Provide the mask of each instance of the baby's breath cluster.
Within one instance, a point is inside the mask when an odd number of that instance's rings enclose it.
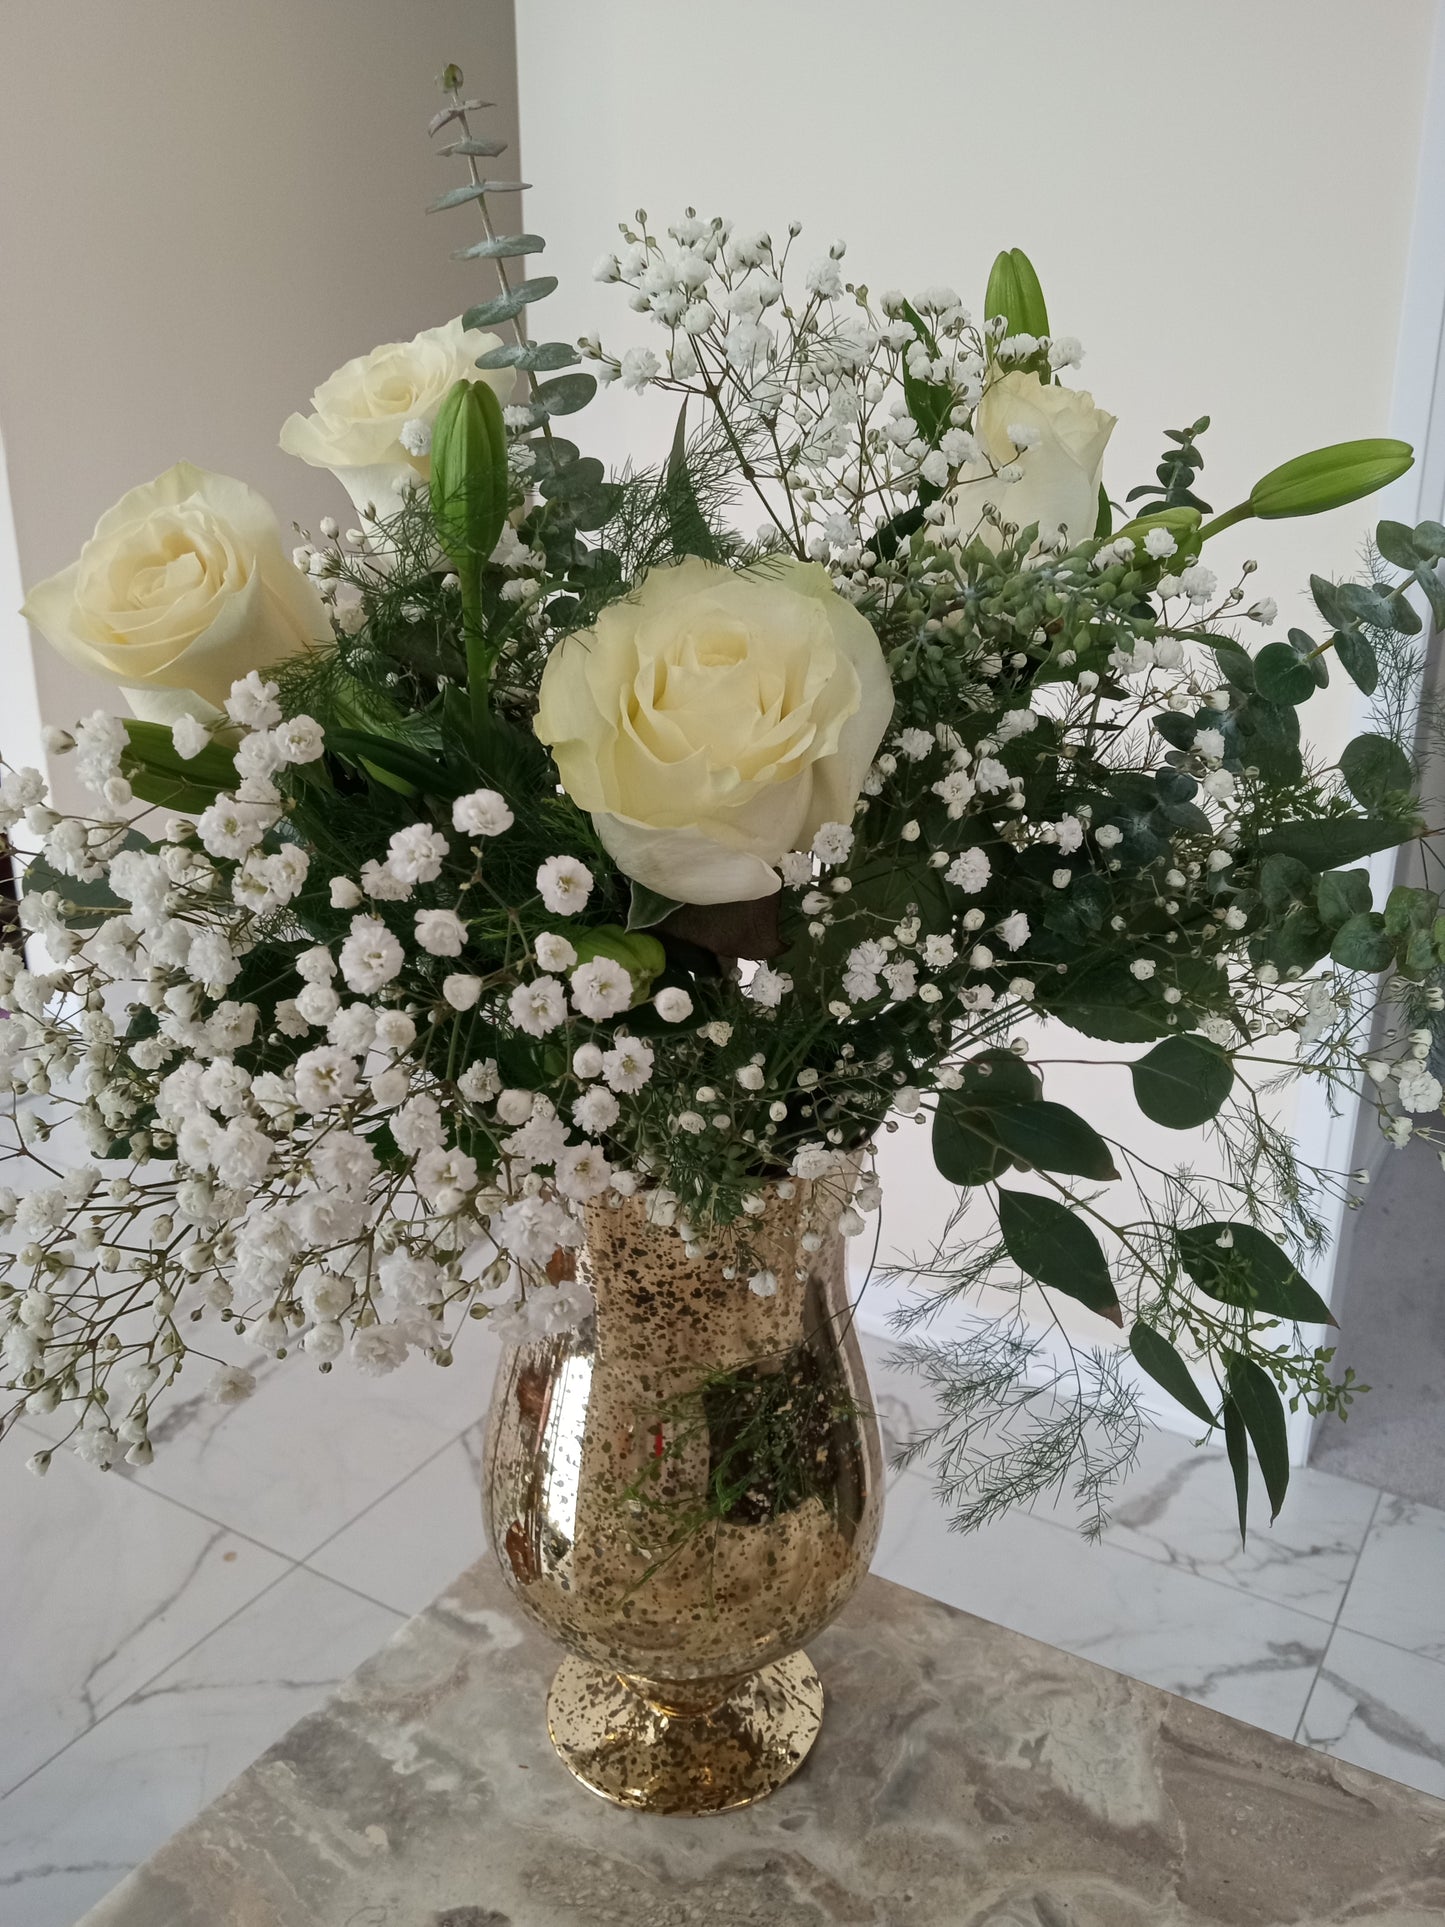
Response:
[[[534,1337],[588,1315],[575,1261],[589,1214],[641,1195],[652,1220],[760,1297],[778,1289],[749,1227],[806,1180],[816,1207],[798,1265],[835,1229],[856,1239],[881,1201],[871,1155],[880,1134],[931,1126],[934,1161],[974,1207],[917,1269],[947,1295],[1011,1277],[1126,1326],[1136,1361],[1212,1425],[1257,1424],[1261,1400],[1348,1403],[1307,1330],[1325,1311],[1299,1271],[1346,1176],[1302,1169],[1263,1103],[1271,1081],[1306,1073],[1371,1095],[1391,1141],[1440,1130],[1435,1048],[1445,949],[1439,897],[1422,885],[1374,906],[1364,859],[1417,833],[1408,733],[1418,594],[1444,606],[1445,529],[1382,524],[1368,583],[1312,585],[1324,632],[1273,638],[1277,606],[1201,560],[1216,526],[1358,496],[1379,483],[1361,444],[1300,459],[1212,523],[1197,489],[1205,420],[1177,432],[1134,520],[1099,485],[1112,418],[1064,380],[1083,350],[1051,329],[1030,267],[1005,256],[977,316],[946,286],[878,295],[845,277],[843,243],[798,262],[799,240],[688,213],[658,239],[641,213],[596,270],[660,329],[657,349],[523,340],[515,320],[553,284],[505,274],[537,237],[498,235],[479,176],[437,205],[479,207],[501,291],[453,324],[337,372],[292,437],[335,452],[359,525],[298,530],[292,600],[331,633],[264,656],[166,728],[97,713],[51,741],[95,799],[94,815],[56,813],[36,770],[5,771],[0,824],[30,846],[22,915],[30,952],[0,951],[0,1083],[13,1140],[0,1285],[5,1420],[66,1409],[72,1447],[95,1464],[148,1461],[156,1406],[184,1371],[234,1400],[288,1354],[379,1375],[417,1351],[446,1366],[467,1319]],[[1037,1353],[1021,1327],[920,1355],[952,1413],[936,1445],[948,1495],[972,1522],[1086,1464],[1089,1493],[1127,1457],[1138,1416],[1107,1347],[1037,1401]],[[671,391],[685,411],[664,469],[610,476],[560,431],[596,387],[579,358],[628,389]],[[1128,1065],[1143,1118],[1214,1137],[1210,1172],[1150,1161],[1126,1118],[1077,1116],[1045,1092],[1071,1030]],[[1377,697],[1372,726],[1329,765],[1304,748],[1297,712],[1335,664]],[[1024,1443],[1001,1455],[979,1448],[988,1424],[1025,1412]],[[189,470],[181,485],[224,505],[230,485]],[[396,469],[368,495],[382,442]]]

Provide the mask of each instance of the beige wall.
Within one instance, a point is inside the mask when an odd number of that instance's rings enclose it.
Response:
[[[268,496],[284,525],[348,511],[340,485],[279,452],[279,424],[341,360],[447,319],[491,290],[481,266],[452,261],[449,251],[475,237],[465,211],[424,220],[423,205],[457,177],[458,162],[434,158],[425,125],[440,101],[434,78],[449,59],[464,66],[469,91],[498,102],[484,130],[513,143],[501,166],[518,168],[512,4],[498,0],[0,0],[0,431],[8,467],[21,580],[31,582],[70,562],[102,511],[127,489],[182,458],[246,479]],[[107,699],[106,687],[74,671],[37,642],[35,665],[43,719],[61,723]],[[0,610],[5,689],[24,691],[27,634],[8,593]],[[0,708],[0,748],[12,755],[17,721]]]

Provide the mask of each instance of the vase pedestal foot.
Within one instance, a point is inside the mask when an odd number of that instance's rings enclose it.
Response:
[[[572,1656],[563,1660],[548,1695],[548,1732],[563,1763],[583,1785],[616,1804],[651,1813],[698,1816],[746,1806],[768,1795],[790,1778],[804,1760],[821,1727],[823,1688],[805,1653],[796,1652],[744,1678],[726,1697],[705,1712],[671,1712],[648,1700],[607,1667]]]

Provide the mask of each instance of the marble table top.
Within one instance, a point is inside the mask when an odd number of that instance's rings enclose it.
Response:
[[[1437,1927],[1445,1913],[1445,1803],[871,1577],[836,1624],[809,1645],[829,1698],[822,1735],[804,1769],[773,1798],[739,1814],[699,1820],[652,1818],[613,1809],[573,1782],[550,1751],[542,1704],[559,1651],[521,1618],[488,1559],[474,1567],[87,1916],[79,1927],[889,1927],[1334,1927]]]

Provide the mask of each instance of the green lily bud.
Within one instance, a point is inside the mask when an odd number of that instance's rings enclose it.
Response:
[[[430,505],[439,540],[464,581],[487,562],[499,538],[507,512],[508,486],[505,427],[497,397],[487,382],[458,380],[444,399],[433,430],[431,452]]]
[[[985,301],[985,317],[1001,315],[1007,319],[1009,334],[1025,333],[1038,337],[1047,336],[1049,331],[1048,314],[1039,279],[1030,260],[1022,250],[1017,248],[1000,252],[993,265],[986,288]]]
[[[1164,529],[1174,538],[1177,553],[1196,553],[1198,548],[1197,537],[1201,519],[1200,512],[1192,507],[1177,507],[1157,511],[1134,519],[1116,531],[1109,539],[1114,542],[1125,538],[1133,540],[1137,549],[1147,557],[1146,538],[1154,529]]]
[[[642,931],[629,931],[613,924],[574,929],[568,926],[563,933],[576,951],[579,965],[603,956],[616,961],[627,971],[633,982],[633,1006],[648,998],[653,980],[666,966],[666,951],[658,939]]]
[[[1349,504],[1393,482],[1411,467],[1414,457],[1409,443],[1389,438],[1373,438],[1337,444],[1303,454],[1269,472],[1254,485],[1248,500],[1248,511],[1265,520],[1314,514]]]

